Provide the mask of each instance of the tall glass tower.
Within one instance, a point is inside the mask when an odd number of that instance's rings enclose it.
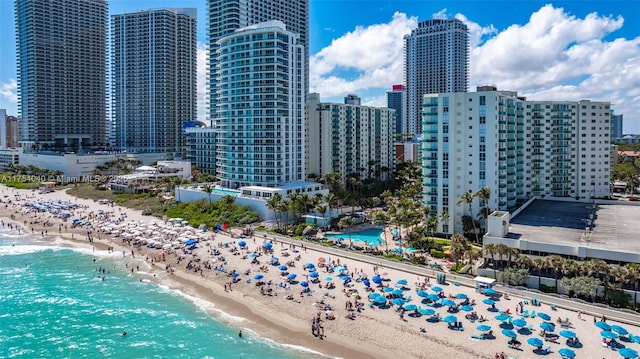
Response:
[[[272,20],[278,20],[284,23],[289,31],[299,34],[298,44],[304,46],[304,94],[308,93],[308,69],[309,47],[309,0],[207,0],[208,38],[210,55],[209,60],[210,102],[210,118],[215,121],[217,117],[216,112],[219,105],[214,89],[217,81],[214,75],[216,60],[215,54],[218,40],[222,37],[231,34],[236,30],[255,24]]]
[[[304,152],[305,72],[305,47],[298,42],[299,34],[287,30],[281,21],[273,20],[240,29],[218,40],[214,56],[216,65],[214,74],[217,79],[215,91],[219,103],[218,116],[216,120],[216,158],[217,176],[225,188],[236,188],[247,186],[276,187],[286,183],[296,182],[305,180]]]
[[[115,128],[115,148],[135,152],[154,152],[171,153],[181,157],[185,155],[186,140],[182,132],[182,125],[197,117],[196,91],[196,65],[197,61],[196,8],[184,8],[182,9],[158,9],[113,15],[111,32],[112,42],[111,64],[112,68],[112,112]]]
[[[463,22],[457,19],[433,19],[420,22],[417,29],[412,30],[411,34],[405,36],[405,84],[407,88],[407,126],[406,131],[410,134],[421,134],[421,129],[423,96],[427,94],[457,92],[467,92],[469,79],[469,51],[468,28]]]
[[[18,83],[18,108],[22,117],[20,133],[20,142],[23,147],[36,148],[53,147],[61,150],[78,151],[106,145],[108,126],[106,108],[106,30],[108,9],[106,0],[15,0],[15,13]]]

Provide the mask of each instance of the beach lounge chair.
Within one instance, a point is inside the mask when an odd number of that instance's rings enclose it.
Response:
[[[534,309],[530,314],[530,318],[535,318],[536,316],[536,312]]]
[[[529,313],[528,309],[526,310],[524,310],[523,314],[522,312],[522,317],[527,318],[529,317]]]
[[[550,305],[551,310],[556,311],[557,309],[555,305],[553,304]]]

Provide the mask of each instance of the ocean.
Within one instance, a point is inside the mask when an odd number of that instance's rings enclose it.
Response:
[[[97,358],[101,357],[132,358],[321,358],[319,354],[296,347],[282,345],[260,337],[243,326],[243,320],[216,311],[215,304],[196,299],[147,281],[142,281],[129,275],[123,263],[116,261],[113,255],[96,256],[89,250],[63,248],[31,239],[25,236],[18,237],[0,232],[0,358]],[[238,329],[243,327],[243,338],[238,337]],[[105,274],[99,272],[99,268],[105,268]]]

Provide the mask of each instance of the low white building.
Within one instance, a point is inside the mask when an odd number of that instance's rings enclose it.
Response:
[[[250,186],[242,187],[237,190],[224,188],[217,185],[213,185],[211,193],[205,192],[203,183],[189,186],[177,187],[175,191],[175,199],[179,202],[190,202],[205,199],[216,201],[226,196],[234,196],[236,205],[248,206],[259,214],[261,219],[266,221],[275,220],[275,212],[267,207],[267,201],[277,193],[284,198],[293,193],[306,193],[313,197],[317,194],[325,195],[329,193],[329,189],[324,189],[321,184],[313,182],[293,182],[280,187],[272,187]]]
[[[134,193],[147,191],[152,184],[163,178],[178,176],[185,179],[191,178],[191,164],[187,161],[159,161],[156,166],[152,166],[146,165],[136,168],[132,174],[121,175],[115,177],[109,181],[108,186],[111,190],[125,192]]]

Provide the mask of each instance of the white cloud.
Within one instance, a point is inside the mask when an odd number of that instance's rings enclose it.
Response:
[[[453,16],[468,25],[470,36],[470,90],[475,90],[475,85],[494,84],[501,89],[517,91],[531,99],[546,100],[571,100],[590,99],[596,101],[610,101],[616,113],[625,113],[626,124],[640,114],[640,36],[630,39],[620,38],[610,39],[612,34],[625,24],[621,16],[606,16],[591,13],[581,19],[553,5],[545,5],[533,13],[525,24],[514,24],[498,31],[493,24],[483,25],[474,22],[461,13]],[[403,36],[417,27],[417,18],[396,12],[390,22],[357,28],[338,38],[310,59],[310,86],[312,91],[320,93],[324,100],[333,98],[337,99],[349,93],[361,94],[364,103],[385,106],[384,92],[394,84],[404,83]],[[447,9],[443,9],[432,15],[438,18],[447,18]]]
[[[389,23],[370,25],[366,27],[359,27],[333,40],[331,44],[310,58],[310,86],[312,91],[328,97],[342,96],[351,93],[356,93],[371,88],[385,88],[395,83],[403,83],[403,36],[417,26],[417,18],[396,12]]]
[[[17,103],[18,98],[17,93],[17,83],[15,79],[9,79],[9,82],[5,83],[3,83],[0,87],[0,95],[6,98],[11,102],[13,103]]]
[[[208,58],[208,50],[205,44],[198,42],[197,51],[197,94],[198,120],[208,123],[209,117],[209,105],[208,90],[209,86],[207,78]]]

